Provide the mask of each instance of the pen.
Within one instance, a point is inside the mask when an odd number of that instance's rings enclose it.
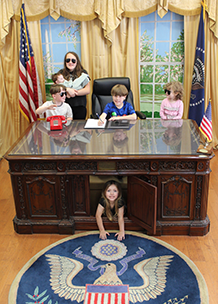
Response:
[[[97,116],[102,123],[103,123],[103,122],[98,113],[96,113]]]

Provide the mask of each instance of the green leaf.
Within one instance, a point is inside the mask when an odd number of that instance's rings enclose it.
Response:
[[[45,297],[38,303],[42,304],[43,303],[48,299],[49,295]]]
[[[37,296],[39,292],[39,287],[37,286],[34,291],[34,295]]]
[[[26,294],[28,297],[29,298],[33,300],[36,300],[34,299],[36,298],[31,295],[27,293]]]
[[[45,291],[41,293],[38,297],[38,299],[42,297],[43,295],[44,297],[44,295],[47,291],[46,289]]]

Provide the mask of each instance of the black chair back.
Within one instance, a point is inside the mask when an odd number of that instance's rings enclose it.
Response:
[[[108,78],[103,78],[95,79],[93,83],[92,104],[92,116],[95,117],[97,112],[100,115],[103,111],[107,103],[111,102],[112,100],[111,91],[112,87],[118,84],[120,84],[125,85],[128,90],[127,102],[131,103],[134,109],[133,94],[130,87],[130,79],[127,77],[106,77]]]

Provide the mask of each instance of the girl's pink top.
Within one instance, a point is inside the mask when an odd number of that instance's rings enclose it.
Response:
[[[181,119],[183,114],[183,104],[182,100],[177,100],[173,102],[171,102],[166,98],[162,101],[160,111],[160,117],[163,119]]]

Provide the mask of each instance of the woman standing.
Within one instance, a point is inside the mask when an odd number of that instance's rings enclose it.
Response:
[[[86,97],[90,92],[90,82],[87,83],[82,89],[76,90],[72,88],[67,88],[67,94],[66,103],[67,103],[71,106],[73,113],[73,119],[77,119],[84,120],[86,117],[87,110],[86,107],[87,102]],[[83,67],[78,56],[75,52],[67,52],[64,58],[64,68],[59,71],[64,77],[67,81],[68,80],[72,79],[72,81],[81,77],[82,73],[84,73],[88,74],[86,70],[85,71]]]

